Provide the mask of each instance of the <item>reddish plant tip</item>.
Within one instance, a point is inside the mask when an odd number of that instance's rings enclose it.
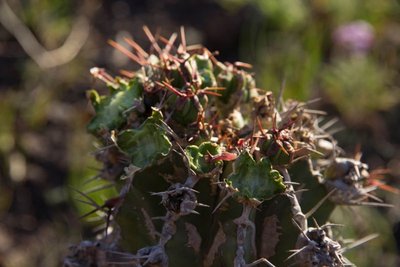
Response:
[[[214,162],[217,161],[221,160],[224,161],[231,161],[235,160],[238,156],[236,153],[232,153],[228,152],[225,151],[220,154],[216,155],[213,155],[208,152],[208,154],[209,160]]]

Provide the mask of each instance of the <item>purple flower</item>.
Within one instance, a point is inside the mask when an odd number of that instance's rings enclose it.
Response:
[[[362,21],[357,21],[337,27],[333,34],[333,40],[335,44],[344,49],[352,53],[365,54],[371,47],[373,43],[374,39],[374,31],[372,27],[368,22]]]

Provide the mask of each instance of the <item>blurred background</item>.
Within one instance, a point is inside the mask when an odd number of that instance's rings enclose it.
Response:
[[[0,266],[11,267],[38,266],[50,267],[62,265],[62,259],[68,252],[68,246],[93,236],[90,223],[79,220],[79,216],[88,208],[78,205],[70,188],[81,188],[85,180],[96,174],[97,164],[93,158],[93,141],[84,128],[92,113],[86,97],[86,91],[91,88],[102,89],[104,85],[93,80],[88,70],[95,66],[107,69],[110,74],[117,75],[120,69],[136,69],[135,65],[107,44],[108,38],[118,41],[125,37],[130,37],[147,48],[149,44],[142,30],[142,25],[148,25],[151,30],[167,36],[185,26],[188,43],[202,43],[212,51],[219,51],[219,59],[223,61],[243,61],[253,64],[259,87],[276,92],[285,83],[284,97],[302,100],[322,98],[314,107],[328,111],[327,120],[338,118],[332,129],[341,146],[351,158],[359,145],[363,153],[363,160],[372,168],[388,168],[392,171],[386,178],[387,183],[396,188],[400,187],[400,2],[395,0],[302,0],[134,0],[130,1],[72,0],[0,0]],[[399,266],[400,214],[400,198],[398,194],[382,190],[377,194],[395,208],[381,209],[365,207],[336,208],[332,221],[347,224],[340,229],[341,237],[358,239],[371,233],[378,233],[379,237],[359,247],[348,251],[345,255],[358,266]],[[111,189],[101,194],[113,194]]]

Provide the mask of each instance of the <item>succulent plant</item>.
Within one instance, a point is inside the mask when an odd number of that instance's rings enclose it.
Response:
[[[219,62],[213,53],[200,45],[188,46],[182,29],[181,43],[176,45],[177,33],[168,38],[154,35],[145,27],[145,31],[152,45],[148,53],[132,40],[126,39],[133,52],[112,41],[109,43],[141,66],[135,72],[123,71],[121,77],[111,77],[104,69],[92,68],[92,75],[107,83],[109,95],[101,95],[92,89],[88,94],[96,113],[88,125],[88,131],[95,137],[102,148],[97,152],[97,159],[103,164],[98,177],[114,183],[120,194],[99,204],[84,192],[76,190],[82,201],[94,207],[92,213],[103,211],[105,226],[95,241],[85,241],[71,248],[71,254],[64,259],[65,267],[108,266],[262,266],[344,266],[352,264],[342,255],[345,249],[331,234],[330,214],[336,205],[385,205],[371,192],[376,189],[367,170],[368,166],[357,159],[339,157],[341,151],[325,125],[320,125],[322,112],[309,108],[313,101],[307,103],[277,98],[271,92],[257,88],[249,64],[238,62],[232,64]]]

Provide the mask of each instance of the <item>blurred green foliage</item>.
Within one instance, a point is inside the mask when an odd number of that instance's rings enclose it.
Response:
[[[68,35],[72,22],[71,17],[74,13],[74,4],[68,1],[56,0],[55,1],[49,0],[42,0],[38,1],[25,1],[21,2],[22,7],[22,11],[20,15],[26,24],[26,25],[31,27],[38,36],[44,45],[48,48],[55,48],[62,44],[63,39]]]
[[[393,75],[392,70],[388,70],[369,59],[364,57],[349,57],[351,58],[339,59],[328,66],[322,73],[322,83],[326,93],[330,99],[336,106],[342,114],[352,120],[357,121],[363,120],[374,111],[379,110],[387,110],[399,101],[399,91],[391,91]]]
[[[392,105],[398,102],[399,83],[393,83],[393,74],[399,71],[398,66],[388,66],[388,62],[382,62],[380,55],[393,38],[392,34],[386,30],[400,24],[400,5],[398,1],[390,1],[378,2],[373,0],[361,1],[347,1],[343,0],[335,1],[324,0],[306,1],[301,0],[287,1],[273,0],[269,1],[257,0],[220,0],[226,8],[234,9],[246,5],[252,5],[259,13],[251,17],[249,24],[244,26],[242,37],[241,58],[246,59],[255,64],[256,70],[261,77],[260,87],[277,91],[285,80],[285,96],[305,100],[322,93],[315,88],[320,88],[339,109],[344,117],[351,116],[351,111],[343,106],[349,105],[361,107],[358,112],[365,114],[379,110],[389,109]],[[358,20],[366,21],[373,27],[375,34],[375,42],[365,59],[356,60],[341,56],[332,37],[333,32],[337,27]],[[393,61],[399,62],[399,40],[391,45],[396,47]],[[365,95],[370,94],[374,100],[365,100],[366,96],[362,97],[352,97],[348,91],[353,91],[353,95]],[[379,95],[378,102],[373,96]],[[388,95],[392,95],[391,99],[387,99]]]

